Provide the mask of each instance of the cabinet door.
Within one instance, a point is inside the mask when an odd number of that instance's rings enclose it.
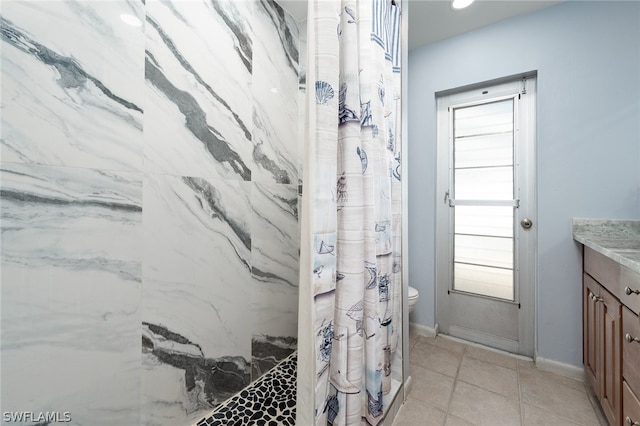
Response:
[[[600,293],[597,304],[600,331],[598,340],[600,344],[600,378],[602,394],[600,399],[602,407],[610,425],[619,425],[622,406],[621,408],[621,306],[617,299],[604,288],[600,286]]]
[[[597,341],[598,319],[596,312],[597,303],[594,298],[599,294],[599,284],[595,281],[587,274],[583,274],[583,358],[585,375],[596,395],[600,399],[602,393],[600,387],[598,361]]]

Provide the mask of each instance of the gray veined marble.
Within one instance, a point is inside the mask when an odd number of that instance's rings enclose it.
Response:
[[[233,419],[237,424],[245,425],[254,424],[266,425],[291,426],[296,425],[297,365],[297,354],[293,353],[249,386],[219,406],[211,413],[198,421],[194,426],[221,426],[229,424],[229,419]]]
[[[125,280],[140,282],[140,253],[141,243],[135,239],[142,236],[141,220],[142,214],[142,182],[139,174],[30,165],[23,165],[16,163],[2,163],[0,193],[2,201],[2,263],[34,268],[61,268],[71,270],[89,269],[112,275]],[[37,248],[32,244],[34,240],[38,241]]]
[[[132,27],[119,20],[112,22],[113,18],[125,13],[144,21],[144,10],[139,2],[131,0],[114,2],[5,2],[2,8],[2,136],[0,150],[3,161],[66,166],[104,168],[114,170],[139,171],[142,167],[142,131],[143,103],[142,71],[143,67],[144,35],[141,28]],[[53,31],[52,28],[65,28],[65,31]]]
[[[280,337],[264,335],[254,335],[252,339],[252,355],[251,374],[252,380],[256,380],[283,360],[294,352],[297,345],[297,337]]]
[[[297,242],[299,238],[297,195],[297,187],[293,185],[261,184],[253,182],[251,196],[252,210],[252,274],[258,281],[298,288],[298,251]]]
[[[237,3],[232,0],[219,0],[210,3],[233,36],[233,48],[241,59],[246,68],[249,73],[253,72],[252,55],[252,35],[249,29],[249,24],[248,15],[244,14],[237,6]]]
[[[299,68],[298,79],[299,88],[298,89],[298,122],[299,124],[298,129],[297,160],[298,184],[302,189],[303,181],[303,171],[305,148],[304,150],[305,136],[305,119],[306,85],[306,76],[305,61],[301,61]],[[306,34],[307,27],[306,29],[307,22],[305,21],[299,24],[299,50],[301,58],[306,58],[307,47]]]
[[[143,345],[143,424],[188,423],[241,388],[249,378],[251,353],[251,321],[241,303],[250,300],[251,270],[251,220],[250,183],[236,180],[209,179],[149,174],[145,178],[145,194],[143,215],[145,248],[143,302]]]
[[[142,228],[141,217],[142,180],[139,174],[9,163],[3,163],[0,171],[2,290],[2,400],[3,410],[54,411],[71,411],[75,424],[136,424],[139,420],[140,379],[139,374]]]
[[[254,45],[252,82],[254,102],[253,123],[253,158],[252,181],[294,184],[298,181],[298,157],[299,125],[305,121],[299,122],[298,51],[298,30],[292,18],[283,12],[279,5],[271,1],[255,2],[256,8],[253,27],[255,35]]]
[[[147,36],[145,70],[147,105],[145,112],[145,154],[147,171],[187,176],[212,176],[228,179],[251,180],[252,146],[251,124],[252,110],[251,73],[244,62],[251,61],[251,46],[252,32],[250,24],[252,2],[150,2],[147,6]]]
[[[298,262],[298,212],[302,146],[301,71],[297,24],[273,1],[66,0],[53,2],[14,1],[2,3],[2,130],[0,149],[2,324],[2,410],[71,411],[74,424],[164,425],[187,424],[247,384],[296,347]],[[130,26],[119,17],[126,13],[144,25]]]
[[[252,183],[251,201],[252,205],[252,280],[251,295],[252,331],[254,335],[289,337],[297,336],[297,310],[299,263],[298,243],[299,239],[297,200],[297,189],[295,185],[265,184]]]
[[[235,113],[233,111],[227,102],[217,94],[214,90],[198,73],[188,61],[178,50],[172,40],[154,20],[150,18],[147,18],[147,23],[153,27],[166,46],[183,68],[195,78],[198,83],[202,85],[212,97],[231,113],[238,126],[243,130],[247,139],[251,139],[250,131],[240,117]],[[147,55],[150,62],[147,66],[151,65],[151,68],[160,68],[160,65],[155,58],[152,53],[148,51]],[[171,9],[182,19],[183,19],[173,7]],[[152,85],[153,83],[153,79],[151,79]]]
[[[145,280],[143,318],[142,390],[143,424],[186,424],[239,390],[249,381],[251,352],[251,327],[246,318],[247,310],[237,307],[238,300],[248,300],[249,294],[240,286],[224,289],[216,286],[215,280],[199,285]]]
[[[271,0],[259,0],[262,7],[271,20],[272,25],[277,31],[280,41],[279,46],[284,52],[288,66],[297,72],[299,64],[298,29],[292,17],[287,14],[278,3]]]
[[[143,272],[144,277],[163,281],[196,283],[200,285],[214,281],[220,285],[246,282],[250,274],[251,239],[250,234],[251,209],[250,194],[250,183],[232,180],[222,180],[149,174],[145,177],[144,220],[145,255]]]
[[[30,55],[36,60],[56,69],[59,74],[57,84],[63,89],[75,89],[84,87],[92,83],[105,97],[127,109],[142,113],[142,109],[138,106],[120,97],[113,93],[99,80],[95,77],[89,74],[71,57],[66,57],[59,54],[34,40],[30,39],[28,35],[13,26],[12,22],[0,17],[0,23],[2,30],[2,40],[13,47],[19,50],[22,54]]]
[[[155,88],[163,93],[167,99],[173,102],[185,119],[186,127],[191,134],[201,142],[206,150],[214,160],[229,168],[232,172],[237,174],[244,180],[250,180],[251,172],[227,141],[213,128],[208,124],[205,112],[190,93],[179,89],[172,84],[155,64],[148,59],[145,64],[145,77]]]
[[[207,357],[200,346],[187,338],[162,325],[143,322],[142,338],[143,363],[145,370],[143,377],[143,402],[146,406],[143,415],[143,424],[154,424],[163,423],[163,418],[171,417],[175,419],[183,418],[183,422],[189,420],[193,421],[249,384],[250,380],[250,367],[245,358],[238,356]],[[177,380],[165,380],[168,374],[175,376]]]

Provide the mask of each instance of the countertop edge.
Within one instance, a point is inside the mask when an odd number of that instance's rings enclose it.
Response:
[[[573,232],[572,234],[575,241],[586,246],[635,272],[640,274],[640,263],[637,259],[628,257],[623,254],[616,252],[616,249],[608,248],[602,244],[589,238],[588,236],[582,235],[579,233]],[[597,227],[598,223],[594,223],[593,226]],[[585,220],[579,219],[581,224]],[[577,223],[574,219],[574,225]]]
[[[584,245],[626,267],[640,274],[640,263],[612,251],[586,238],[585,238],[576,235],[572,236],[575,241]]]

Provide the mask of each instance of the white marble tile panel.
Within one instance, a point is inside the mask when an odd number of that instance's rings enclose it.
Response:
[[[254,334],[263,334],[271,336],[297,336],[297,312],[299,257],[299,234],[297,202],[297,187],[292,185],[252,183],[252,205],[253,211],[252,234],[252,298],[253,330]]]
[[[2,352],[2,406],[6,411],[70,411],[73,424],[135,424],[139,422],[140,362],[141,246],[142,239],[141,218],[142,177],[137,174],[72,168],[3,163],[0,172],[2,196],[1,278]]]
[[[283,288],[265,288],[264,286],[252,290],[252,296],[253,302],[251,308],[251,314],[253,318],[253,325],[252,330],[254,334],[259,334],[268,336],[291,337],[297,337],[298,296],[298,292],[291,289]]]
[[[142,370],[142,423],[146,425],[161,425],[190,424],[248,384],[250,376],[251,342],[251,325],[247,318],[248,305],[245,310],[237,303],[250,299],[245,289],[236,285],[217,287],[213,281],[202,285],[166,282],[145,279],[143,297],[144,301],[142,337],[143,341]]]
[[[93,270],[104,272],[120,279],[140,282],[141,241],[142,233],[141,220],[142,176],[136,173],[114,172],[86,169],[2,163],[0,170],[2,194],[2,264],[16,264],[33,269],[50,268],[74,271]]]
[[[179,175],[210,176],[244,180],[251,180],[251,162],[253,147],[251,140],[252,103],[251,99],[252,39],[251,19],[253,2],[221,1],[167,2],[147,1],[145,77],[148,108],[145,112],[145,167],[147,171]]]
[[[228,287],[246,288],[250,282],[251,226],[250,182],[231,180],[221,180],[149,174],[144,177],[144,249],[143,278],[171,282],[194,283],[228,291]]]
[[[256,8],[254,23],[255,36],[253,62],[253,84],[254,106],[253,125],[254,160],[253,180],[259,179],[264,182],[297,183],[298,177],[297,163],[298,137],[298,90],[298,30],[294,20],[275,3],[271,1],[261,0],[255,2]]]
[[[242,356],[248,361],[251,357],[251,325],[249,311],[250,296],[247,288],[233,283],[223,283],[209,282],[201,284],[167,282],[145,279],[143,292],[144,298],[143,321],[148,328],[148,324],[166,328],[170,332],[183,337],[181,339],[157,338],[156,347],[172,353],[177,353],[203,359],[212,359],[227,356]],[[155,337],[143,331],[143,336],[147,336],[151,341]]]
[[[252,183],[251,201],[253,210],[252,225],[252,270],[254,278],[266,284],[274,284],[298,288],[299,239],[297,185],[289,185]]]
[[[298,180],[301,185],[303,179],[304,161],[306,150],[305,142],[306,140],[306,127],[305,123],[306,117],[306,66],[307,44],[306,36],[307,30],[307,22],[306,20],[298,24],[299,32],[299,67],[298,80],[299,84],[298,103],[298,156]]]
[[[2,130],[0,151],[3,161],[134,171],[142,170],[143,160],[142,127],[144,96],[143,71],[144,34],[141,26],[137,27],[125,23],[119,17],[125,13],[142,23],[144,19],[144,9],[141,2],[133,0],[111,1],[22,1],[4,2],[2,6]]]
[[[153,354],[145,353],[142,359],[142,387],[141,424],[147,426],[170,426],[180,424],[191,425],[210,411],[214,407],[204,401],[192,398],[192,394],[197,397],[197,392],[186,392],[185,371],[170,365],[162,363]]]
[[[70,412],[74,424],[108,425],[119,424],[139,424],[140,366],[140,283],[122,280],[102,271],[73,271],[51,268],[35,270],[12,265],[3,265],[2,280],[2,392],[1,396],[3,411],[23,411],[44,412],[49,411]]]

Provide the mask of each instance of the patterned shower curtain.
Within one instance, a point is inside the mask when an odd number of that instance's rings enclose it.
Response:
[[[308,148],[306,165],[310,182],[305,182],[305,197],[310,197],[313,256],[312,287],[316,378],[315,425],[361,425],[363,418],[372,425],[378,424],[389,401],[385,397],[391,389],[391,360],[398,345],[400,326],[401,276],[400,91],[400,11],[391,0],[310,0],[307,78],[310,94],[307,107]]]

